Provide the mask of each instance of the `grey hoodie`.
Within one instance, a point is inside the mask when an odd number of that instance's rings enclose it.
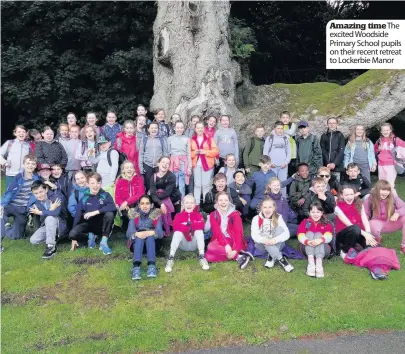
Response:
[[[237,135],[233,128],[225,128],[221,127],[214,133],[214,139],[218,147],[219,151],[220,157],[225,158],[226,155],[230,154],[234,154],[236,158],[236,167],[239,163],[239,149]]]
[[[76,171],[80,169],[81,169],[81,162],[80,160],[76,158],[76,154],[79,149],[79,152],[82,147],[81,140],[77,139],[71,139],[67,140],[63,139],[64,140],[60,139],[59,142],[61,143],[65,150],[68,158],[68,161],[66,167],[66,171]]]
[[[139,158],[139,168],[141,173],[144,172],[143,163],[153,168],[157,166],[160,157],[165,156],[169,156],[167,145],[167,139],[164,137],[159,138],[158,136],[154,137],[148,135],[147,137],[146,144],[144,144],[144,140],[140,140],[138,144]],[[162,148],[161,140],[164,143]]]
[[[279,167],[284,164],[289,165],[291,158],[291,149],[289,137],[284,134],[280,136],[276,134],[272,133],[271,135],[266,138],[263,150],[263,155],[266,155],[270,157],[271,163]]]

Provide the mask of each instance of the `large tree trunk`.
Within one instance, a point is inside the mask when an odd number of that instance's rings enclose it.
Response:
[[[242,80],[239,65],[232,59],[228,41],[229,37],[228,20],[230,12],[230,1],[159,1],[157,15],[154,25],[154,57],[153,62],[154,80],[154,93],[151,103],[151,110],[162,108],[169,114],[178,113],[186,122],[192,114],[204,115],[209,114],[230,114],[239,120],[240,113],[234,102],[236,84]]]

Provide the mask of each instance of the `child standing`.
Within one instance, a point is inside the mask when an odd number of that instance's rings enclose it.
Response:
[[[289,138],[291,150],[291,160],[288,166],[288,175],[291,175],[296,172],[296,156],[297,152],[295,138],[297,130],[297,126],[295,123],[291,122],[291,114],[287,111],[283,111],[280,115],[280,119],[283,124],[284,134],[285,134],[290,137]]]
[[[170,125],[165,122],[165,113],[163,109],[157,109],[154,114],[155,120],[158,124],[159,136],[161,137],[165,137],[166,139],[174,133]]]
[[[405,158],[405,142],[393,134],[392,127],[391,123],[385,123],[381,125],[380,132],[381,136],[377,141],[374,146],[375,151],[378,157],[378,176],[379,180],[386,180],[390,182],[392,187],[395,188],[395,182],[397,174],[395,166],[395,162],[394,155],[400,157]]]
[[[333,230],[332,226],[324,215],[322,205],[318,202],[310,204],[309,218],[303,220],[299,226],[298,231],[298,240],[304,247],[305,253],[308,258],[308,262],[306,274],[311,277],[324,278],[323,259],[330,254],[331,250],[329,244],[332,240],[333,234]]]
[[[219,167],[223,167],[225,162],[225,157],[229,154],[233,154],[236,159],[236,166],[240,165],[239,164],[239,149],[237,135],[234,129],[230,127],[230,119],[231,119],[229,115],[222,115],[220,119],[220,125],[219,129],[215,132],[214,137],[215,142],[218,147],[219,153]]]
[[[72,180],[73,175],[76,171],[80,170],[81,166],[80,160],[76,158],[76,154],[80,151],[82,142],[79,138],[80,131],[80,127],[76,125],[72,125],[69,129],[70,136],[70,140],[62,140],[60,141],[67,154],[68,160],[65,170],[68,175],[69,180]]]
[[[137,169],[139,165],[139,153],[137,148],[137,144],[135,126],[134,122],[131,120],[126,120],[123,124],[123,131],[117,134],[116,139],[114,146],[114,149],[126,155],[127,159],[133,163]],[[136,171],[139,173],[139,170]]]
[[[86,139],[82,141],[80,149],[76,151],[76,159],[81,160],[81,165],[83,170],[89,173],[94,171],[96,167],[90,160],[93,159],[99,154],[99,148],[96,139],[96,132],[95,128],[91,126],[84,127],[85,131]]]
[[[364,207],[367,217],[370,221],[370,226],[371,232],[375,237],[378,242],[381,242],[381,235],[384,233],[390,233],[402,230],[401,252],[405,254],[405,202],[398,197],[393,191],[392,185],[387,180],[379,180],[371,191],[369,196],[364,203]]]
[[[353,129],[350,137],[346,145],[344,152],[344,167],[347,168],[348,164],[353,162],[359,167],[361,175],[369,181],[371,181],[370,171],[373,172],[376,170],[377,164],[374,151],[374,147],[371,141],[367,138],[365,130],[362,125],[356,125]]]
[[[199,256],[199,262],[203,270],[209,270],[209,266],[204,254],[205,246],[203,228],[204,230],[204,220],[201,214],[195,210],[196,204],[194,196],[190,195],[186,195],[183,200],[184,210],[176,215],[173,224],[173,229],[174,233],[170,248],[170,251],[167,263],[165,269],[167,273],[171,273],[174,263],[174,257],[177,250],[179,248],[184,251],[195,252],[198,248]]]
[[[100,136],[98,135],[102,135],[102,127],[98,127],[96,124],[98,119],[97,118],[96,113],[92,112],[88,112],[86,115],[86,123],[82,129],[81,132],[81,140],[85,140],[86,138],[86,129],[87,127],[91,127],[93,128],[95,133],[96,139]]]
[[[236,162],[236,158],[234,154],[229,154],[225,156],[225,166],[220,168],[218,172],[219,173],[223,173],[226,175],[227,179],[227,184],[229,185],[233,183],[234,182],[234,178],[233,176],[234,174],[237,170]]]
[[[319,143],[319,138],[310,132],[309,123],[305,121],[301,121],[298,123],[298,127],[300,135],[296,140],[297,150],[297,158],[296,160],[297,164],[304,163],[308,164],[310,176],[316,175],[318,168],[322,166],[322,152]]]
[[[266,268],[273,268],[276,261],[286,272],[290,272],[295,269],[282,254],[281,251],[285,245],[285,241],[290,238],[290,233],[281,215],[276,212],[276,205],[273,200],[269,198],[265,198],[260,204],[259,215],[257,215],[252,219],[251,232],[252,238],[255,242],[255,247],[262,252],[268,252],[268,258],[264,265]]]
[[[102,250],[105,255],[111,255],[111,250],[107,243],[109,237],[113,229],[116,207],[111,195],[101,189],[101,176],[97,173],[92,173],[88,175],[88,181],[89,191],[85,192],[84,196],[79,202],[76,211],[72,229],[69,234],[69,238],[74,241],[76,241],[76,245],[72,243],[72,250],[78,245],[78,241],[82,239],[84,235],[88,234],[88,241],[89,247],[94,248],[96,240],[94,235],[101,235],[102,239],[100,243],[100,250]]]
[[[266,139],[263,150],[263,155],[269,156],[271,160],[271,166],[272,170],[280,180],[286,180],[288,175],[288,165],[291,159],[291,147],[290,142],[288,138],[284,133],[284,125],[282,121],[277,121],[274,125],[274,131]],[[282,192],[283,196],[286,197],[286,189],[283,187]]]
[[[102,135],[98,139],[97,143],[99,150],[99,154],[91,159],[92,164],[97,166],[96,172],[100,174],[102,178],[102,188],[112,190],[115,183],[119,168],[119,155],[117,151],[111,147],[111,143],[108,137]]]
[[[248,176],[252,176],[254,172],[260,171],[260,159],[262,155],[265,141],[264,137],[265,129],[263,125],[258,125],[255,129],[255,135],[248,140],[244,149],[243,150],[243,160],[245,171]]]
[[[146,128],[145,130],[147,120],[146,116],[142,115],[139,116],[138,115],[135,121],[136,129],[136,133],[135,133],[137,141],[137,142],[142,141],[143,141],[144,136],[146,136]]]
[[[17,125],[13,132],[15,139],[6,141],[1,148],[0,155],[0,163],[2,167],[5,167],[5,180],[6,184],[5,188],[7,188],[16,175],[22,172],[23,166],[23,161],[25,156],[31,153],[31,148],[29,142],[26,141],[27,135],[27,131],[25,127],[21,125]]]
[[[31,185],[31,190],[35,198],[32,204],[29,205],[29,212],[30,214],[39,216],[40,223],[39,227],[30,238],[30,243],[35,244],[46,243],[46,248],[44,253],[42,256],[43,259],[50,259],[57,253],[56,244],[58,227],[60,232],[62,222],[60,222],[59,217],[61,210],[61,200],[54,195],[50,198],[47,197],[48,187],[40,181],[36,181]]]
[[[122,128],[120,124],[118,123],[117,122],[117,118],[116,113],[112,111],[108,111],[107,114],[106,119],[106,123],[102,128],[102,135],[106,136],[110,141],[113,146],[115,142],[117,134],[121,132]]]
[[[225,192],[219,192],[216,196],[216,210],[211,213],[208,218],[204,229],[205,231],[212,230],[212,237],[210,242],[207,247],[206,258],[208,262],[221,262],[229,260],[234,260],[238,262],[241,269],[245,269],[250,261],[255,259],[250,253],[246,252],[247,244],[243,235],[243,226],[240,214],[230,202],[229,195]]]
[[[168,150],[170,153],[170,171],[173,172],[176,177],[176,185],[179,189],[183,199],[185,195],[185,187],[189,184],[190,180],[191,173],[192,167],[191,158],[190,139],[183,135],[184,131],[184,123],[181,121],[177,121],[175,124],[175,134],[169,137],[167,141],[168,146]]]
[[[208,137],[214,138],[215,132],[216,132],[217,118],[216,116],[210,115],[207,120],[207,125],[204,129],[204,134]]]
[[[188,138],[192,138],[195,133],[195,127],[198,122],[200,122],[200,117],[196,115],[193,115],[190,120],[188,126],[187,130],[186,130],[185,134]]]
[[[296,213],[298,218],[298,222],[300,222],[307,216],[304,212],[303,207],[306,203],[309,207],[310,201],[310,197],[311,179],[309,175],[309,169],[307,163],[299,163],[298,166],[297,176],[295,178],[290,187],[289,194],[291,206]]]
[[[59,141],[60,143],[68,141],[70,139],[69,132],[69,125],[65,123],[61,123],[59,126],[58,131],[56,135],[55,140]]]
[[[66,152],[61,143],[55,140],[53,131],[49,126],[45,126],[42,135],[44,140],[37,142],[35,151],[35,155],[37,158],[38,165],[39,164],[45,163],[50,165],[57,164],[61,164],[64,166],[66,166],[68,159]]]
[[[148,268],[147,269],[147,278],[154,278],[157,276],[156,259],[156,249],[155,240],[163,238],[163,232],[159,209],[154,209],[151,197],[148,195],[143,195],[139,200],[139,208],[130,213],[130,220],[127,232],[127,238],[130,243],[130,248],[133,253],[133,267],[131,271],[131,276],[132,280],[141,280],[141,271],[142,255],[145,244],[146,246]]]

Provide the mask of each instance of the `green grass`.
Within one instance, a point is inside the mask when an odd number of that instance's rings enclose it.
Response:
[[[131,255],[125,247],[123,237],[117,234],[112,243],[113,253],[111,257],[103,256],[99,250],[84,249],[69,253],[69,244],[62,245],[57,256],[49,261],[40,260],[44,246],[33,246],[26,240],[4,241],[5,251],[2,255],[2,349],[8,353],[40,352],[47,353],[114,353],[159,352],[238,344],[256,344],[271,340],[300,338],[300,336],[351,331],[359,333],[371,330],[405,330],[404,271],[391,271],[388,281],[380,282],[372,280],[367,270],[344,264],[340,258],[325,261],[325,279],[314,279],[304,276],[306,261],[292,261],[296,271],[288,275],[279,268],[264,270],[262,260],[256,260],[244,271],[240,271],[234,262],[214,264],[208,272],[202,272],[194,255],[178,254],[183,259],[176,261],[172,274],[164,273],[164,258],[157,259],[161,271],[157,279],[135,282],[130,279]],[[401,233],[384,236],[384,245],[399,250]],[[398,189],[401,196],[405,199],[405,183],[401,182]],[[405,257],[399,254],[401,262]]]

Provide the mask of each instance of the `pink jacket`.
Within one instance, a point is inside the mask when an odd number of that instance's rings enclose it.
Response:
[[[115,201],[117,205],[121,206],[121,204],[127,201],[128,205],[134,204],[138,201],[141,196],[145,194],[145,190],[143,178],[138,176],[133,176],[133,178],[129,181],[123,178],[119,178],[116,183],[115,194]]]
[[[379,215],[375,215],[371,211],[371,196],[364,201],[364,208],[368,218],[374,220],[378,220],[385,221],[388,219],[387,214],[387,200],[380,200],[380,211]],[[394,195],[394,200],[395,212],[399,214],[400,216],[401,217],[405,215],[405,202],[400,199],[397,195]]]
[[[374,150],[378,155],[378,164],[381,166],[394,166],[394,159],[391,151],[394,147],[392,138],[380,137],[374,146]],[[396,136],[395,140],[396,144],[397,155],[400,159],[405,157],[405,142]]]

